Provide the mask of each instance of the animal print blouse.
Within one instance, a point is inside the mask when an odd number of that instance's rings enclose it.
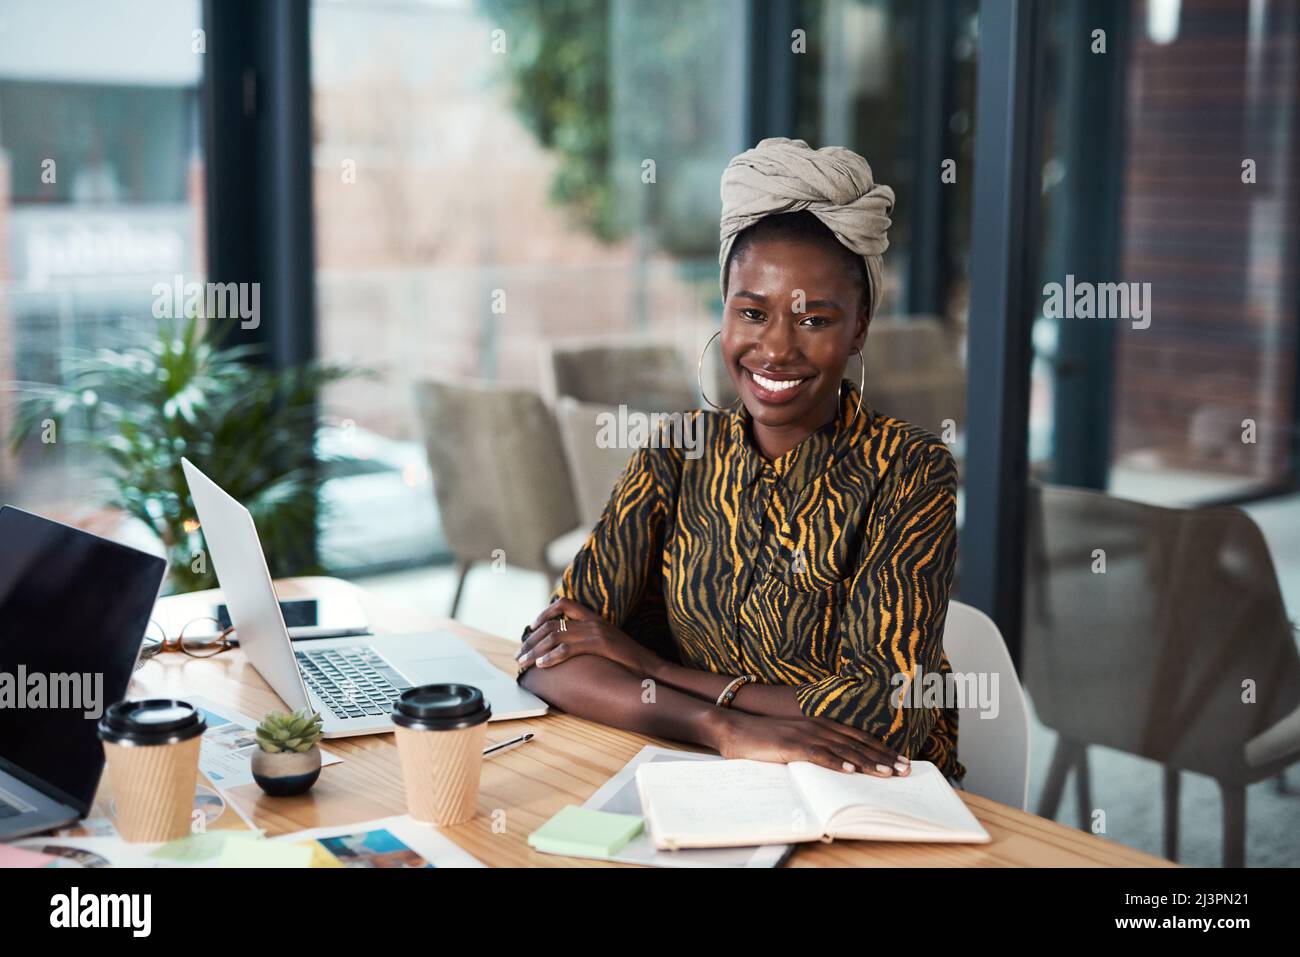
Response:
[[[568,568],[555,594],[582,603],[670,661],[720,674],[754,673],[762,683],[792,685],[804,714],[819,715],[862,729],[908,757],[932,761],[949,778],[963,778],[966,769],[957,761],[958,712],[906,691],[921,673],[951,672],[942,641],[956,552],[955,464],[946,446],[928,432],[871,410],[865,401],[857,413],[857,388],[843,383],[837,419],[776,460],[767,461],[751,439],[748,413],[691,412],[697,446],[640,448],[632,457],[593,532]]]

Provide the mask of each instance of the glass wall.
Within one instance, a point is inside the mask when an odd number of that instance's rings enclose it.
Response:
[[[886,299],[864,349],[867,400],[876,408],[934,432],[964,459],[967,300],[978,14],[978,0],[800,0],[787,6],[791,36],[779,44],[762,9],[746,0],[445,0],[441,2],[316,0],[311,9],[317,328],[321,358],[365,365],[379,374],[331,387],[325,404],[334,421],[325,442],[350,461],[323,492],[330,517],[319,530],[320,560],[332,572],[369,574],[452,560],[457,531],[440,514],[425,448],[450,444],[423,433],[415,387],[425,378],[471,380],[539,393],[555,413],[571,472],[578,533],[594,521],[622,464],[606,451],[576,452],[589,423],[557,399],[637,406],[636,393],[704,405],[696,384],[697,359],[720,322],[717,256],[720,175],[731,157],[754,143],[754,113],[785,104],[791,121],[773,132],[860,151],[898,195],[885,271]],[[677,360],[640,366],[601,360],[616,388],[566,388],[558,354],[596,345],[617,349],[667,345]],[[488,629],[508,628],[510,600],[533,615],[534,587],[503,600],[498,578],[490,611],[477,605],[471,576],[463,617]],[[703,369],[705,392],[722,403],[733,398],[713,347]],[[567,564],[558,539],[549,567],[515,565],[519,549],[507,549],[512,569],[550,572]],[[460,586],[447,584],[437,610],[455,607]]]
[[[198,0],[66,0],[54,6],[35,0],[6,2],[0,58],[0,378],[7,386],[0,394],[0,499],[156,547],[149,533],[104,507],[111,497],[102,469],[70,434],[39,427],[14,451],[8,440],[20,396],[34,384],[66,384],[75,355],[105,347],[120,348],[134,330],[146,332],[154,324],[155,284],[200,280],[204,267],[203,215],[204,173],[199,139],[198,96],[205,46]]]
[[[1296,481],[1300,239],[1300,85],[1300,4],[1273,0],[1236,4],[1205,0],[1141,0],[1101,3],[1055,0],[1043,6],[1041,207],[1038,276],[1028,458],[1032,480],[1025,582],[1023,676],[1035,711],[1031,810],[1200,867],[1243,859],[1252,865],[1294,863],[1294,849],[1274,837],[1294,829],[1295,803],[1255,751],[1257,737],[1282,720],[1300,610],[1300,501]],[[1236,500],[1256,524],[1234,509],[1168,510]],[[1257,704],[1247,687],[1265,688]]]
[[[1201,0],[1154,0],[1117,5],[1049,4],[1041,273],[1045,294],[1037,328],[1031,460],[1035,475],[1165,504],[1186,504],[1243,496],[1294,484],[1297,346],[1297,106],[1297,7],[1292,3],[1223,4]],[[1093,52],[1092,30],[1107,26],[1108,51]]]
[[[319,1],[312,8],[312,33],[319,342],[322,358],[366,364],[383,375],[337,387],[329,402],[353,441],[373,445],[380,521],[369,515],[372,533],[338,537],[364,500],[335,503],[340,522],[322,535],[322,558],[333,567],[367,567],[433,558],[440,551],[412,385],[423,376],[462,377],[533,389],[544,387],[542,346],[561,340],[646,338],[671,343],[681,352],[681,387],[693,392],[694,360],[716,321],[718,177],[742,138],[742,4],[731,0],[674,0],[668,3],[484,0],[372,3]]]
[[[696,357],[718,323],[717,230],[719,176],[730,158],[746,146],[746,72],[768,70],[747,53],[748,5],[742,0],[553,0],[543,4],[505,0],[368,3],[318,0],[312,11],[319,332],[322,357],[364,363],[384,374],[337,387],[329,400],[352,441],[373,445],[384,518],[371,542],[322,540],[327,565],[355,568],[438,556],[438,520],[419,503],[430,497],[411,385],[423,376],[464,377],[547,391],[547,348],[586,339],[671,342],[682,358],[681,389],[693,393]],[[810,0],[795,5],[791,84],[776,92],[795,103],[791,136],[862,151],[899,197],[888,256],[886,313],[871,331],[868,396],[884,409],[946,436],[959,451],[965,387],[964,342],[977,4]],[[362,507],[361,499],[336,507],[342,525]],[[952,180],[944,178],[943,160],[953,160]]]
[[[961,328],[965,325],[968,291],[970,206],[974,136],[974,91],[978,36],[978,3],[974,0],[941,3],[900,0],[801,0],[796,23],[808,33],[808,56],[795,58],[796,108],[794,134],[816,146],[843,144],[867,157],[878,180],[894,188],[897,204],[890,239],[887,310],[894,313],[932,315]]]
[[[815,146],[844,145],[866,156],[878,181],[888,184],[897,195],[885,265],[886,296],[881,315],[874,320],[866,344],[866,396],[878,409],[932,431],[950,445],[961,469],[964,457],[971,192],[975,127],[975,82],[979,21],[977,0],[802,0],[797,6],[796,27],[807,34],[807,55],[794,57],[795,111],[794,134]],[[964,496],[959,489],[959,522],[964,510]]]

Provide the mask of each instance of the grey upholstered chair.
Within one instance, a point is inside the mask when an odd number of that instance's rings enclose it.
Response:
[[[443,526],[449,546],[458,565],[458,578],[450,615],[456,616],[467,573],[476,562],[492,560],[500,554],[511,565],[555,577],[562,571],[547,560],[547,545],[579,524],[568,466],[553,415],[537,393],[426,379],[416,383],[416,398]]]
[[[604,447],[600,440],[604,415],[618,416],[618,408],[611,406],[582,402],[568,396],[561,396],[556,402],[555,413],[573,481],[579,520],[587,530],[594,526],[603,512],[613,488],[625,469],[633,450],[625,447]]]
[[[1245,786],[1275,775],[1300,758],[1300,658],[1270,556],[1259,529],[1245,513],[1233,508],[1173,509],[1121,500],[1099,492],[1031,484],[1024,619],[1024,678],[1040,719],[1060,734],[1038,813],[1054,818],[1067,774],[1075,770],[1082,828],[1090,811],[1087,747],[1099,744],[1164,764],[1165,855],[1177,859],[1180,773],[1187,770],[1211,776],[1218,783],[1223,799],[1223,865],[1245,864]]]
[[[555,413],[572,478],[579,524],[556,539],[547,548],[548,561],[553,566],[561,569],[567,566],[585,542],[604,510],[613,488],[623,473],[633,450],[625,447],[603,447],[599,440],[602,414],[619,415],[616,407],[580,402],[568,396],[561,396],[555,403]]]
[[[964,422],[966,377],[959,334],[949,323],[931,316],[908,315],[904,316],[882,316],[872,321],[863,352],[865,364],[865,398],[874,409],[941,435],[944,419],[951,419],[959,429]],[[852,381],[858,383],[859,371],[856,362],[851,361],[844,375]]]
[[[700,407],[693,385],[694,370],[674,345],[640,338],[591,337],[549,341],[543,350],[540,375],[559,422],[574,484],[580,523],[552,542],[547,551],[551,564],[564,568],[584,542],[602,512],[615,483],[630,456],[631,449],[599,447],[597,416],[604,411],[618,414],[620,404],[633,412],[679,412]]]
[[[688,368],[685,357],[671,344],[636,339],[618,340],[575,339],[554,341],[548,344],[543,359],[543,378],[549,385],[551,399],[567,396],[582,402],[616,407],[622,403],[630,409],[647,412],[671,412],[699,408],[694,387],[694,367]]]

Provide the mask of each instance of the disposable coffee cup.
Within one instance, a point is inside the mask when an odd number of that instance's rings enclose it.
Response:
[[[108,708],[99,724],[99,734],[105,751],[115,803],[117,831],[125,841],[136,843],[169,841],[189,833],[197,779],[200,743],[206,724],[200,712],[187,702],[171,699],[146,699],[120,702]]]
[[[472,819],[475,815],[487,724],[491,714],[489,706],[479,688],[457,683],[427,685],[407,690],[395,701],[391,714],[393,720],[407,798],[408,812],[416,820],[441,826],[458,824]]]

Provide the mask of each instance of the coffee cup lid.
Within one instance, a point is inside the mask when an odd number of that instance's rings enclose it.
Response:
[[[490,718],[491,710],[480,689],[459,682],[427,685],[408,689],[395,702],[391,713],[392,721],[401,726],[417,730],[452,730],[481,724]]]
[[[189,703],[174,699],[142,699],[118,702],[107,709],[98,727],[101,739],[115,743],[133,745],[152,745],[178,743],[199,736],[206,730],[206,723],[201,713]]]

